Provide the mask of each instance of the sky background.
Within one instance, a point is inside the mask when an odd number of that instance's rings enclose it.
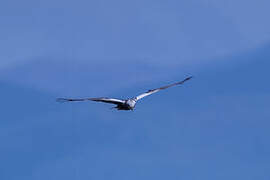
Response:
[[[157,0],[117,0],[113,1],[105,0],[48,0],[44,1],[34,0],[5,0],[0,2],[0,110],[0,179],[7,180],[60,180],[88,179],[103,180],[107,179],[120,180],[150,179],[223,180],[232,179],[259,180],[270,180],[270,130],[270,86],[269,82],[270,52],[270,0],[169,0],[165,1]],[[95,97],[106,96],[118,98],[132,97],[152,88],[181,80],[192,74],[195,78],[180,87],[175,87],[148,97],[138,103],[134,112],[125,112],[110,110],[111,105],[92,102],[59,104],[54,101],[58,97]]]

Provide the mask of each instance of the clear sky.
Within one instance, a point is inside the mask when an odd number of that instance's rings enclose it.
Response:
[[[0,2],[0,100],[1,115],[0,126],[0,180],[57,180],[61,179],[100,180],[106,179],[121,180],[177,179],[194,180],[240,180],[270,180],[270,110],[270,86],[269,82],[270,52],[270,0],[166,0],[139,0],[135,1],[123,0],[76,0],[24,0],[5,0]],[[138,103],[134,112],[121,112],[110,110],[111,105],[92,102],[59,104],[54,101],[58,97],[95,97],[106,96],[118,98],[132,97],[149,89],[184,79],[192,74],[195,78],[180,87],[175,87],[147,97]]]

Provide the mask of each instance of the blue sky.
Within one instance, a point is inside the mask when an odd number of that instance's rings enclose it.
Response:
[[[270,62],[270,44],[269,1],[227,0],[141,1],[106,0],[94,1],[65,1],[59,0],[36,1],[32,0],[24,1],[0,1],[0,58],[1,110],[0,133],[0,179],[25,179],[29,180],[66,179],[168,179],[225,179],[269,180],[270,176],[269,110],[270,104],[270,86],[268,82]],[[106,96],[122,98],[132,97],[146,90],[183,79],[189,75],[194,75],[194,79],[181,87],[175,87],[148,97],[137,104],[135,112],[119,112],[110,110],[109,104],[87,103],[58,104],[54,101],[56,97],[86,97]]]

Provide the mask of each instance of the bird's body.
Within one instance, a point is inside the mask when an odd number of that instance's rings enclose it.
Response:
[[[119,110],[133,110],[134,109],[137,102],[135,99],[128,99],[122,104],[120,104],[113,108],[115,108]]]
[[[61,98],[56,99],[61,102],[80,101],[89,101],[87,100],[99,102],[109,103],[117,105],[118,106],[112,108],[116,108],[118,110],[134,110],[135,107],[138,100],[164,89],[166,89],[173,86],[182,84],[186,81],[192,78],[193,77],[188,77],[182,81],[172,84],[155,89],[149,90],[148,91],[133,98],[128,99],[124,100],[119,99],[102,97],[100,98],[85,98],[79,99]]]

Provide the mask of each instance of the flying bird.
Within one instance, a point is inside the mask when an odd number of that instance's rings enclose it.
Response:
[[[184,82],[189,80],[193,77],[191,76],[179,82],[174,83],[169,85],[154,89],[149,90],[146,92],[135,97],[123,100],[121,99],[109,98],[105,97],[95,98],[81,98],[77,99],[67,98],[58,98],[57,101],[62,102],[68,102],[85,101],[93,101],[107,103],[118,105],[112,108],[116,108],[118,110],[134,110],[137,101],[143,98],[152,94],[168,88],[174,86],[183,84]]]

